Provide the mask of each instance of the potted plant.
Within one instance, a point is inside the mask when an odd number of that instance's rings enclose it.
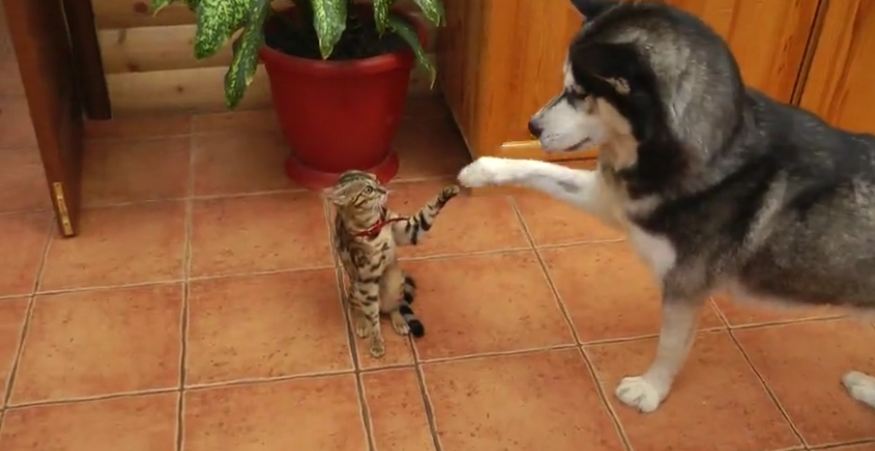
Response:
[[[344,170],[357,169],[373,172],[383,181],[391,179],[398,170],[398,160],[390,145],[404,108],[411,70],[415,59],[435,80],[435,68],[423,50],[427,36],[426,20],[437,26],[442,24],[444,10],[440,0],[413,0],[425,18],[394,5],[395,0],[374,0],[365,4],[348,0],[295,0],[291,8],[274,10],[269,0],[151,0],[154,14],[175,1],[184,1],[198,18],[193,50],[197,58],[208,58],[233,38],[233,58],[225,77],[225,98],[227,106],[232,109],[239,103],[254,75],[259,58],[263,61],[270,81],[274,106],[285,138],[292,151],[286,165],[287,175],[303,186],[316,189],[331,185]]]

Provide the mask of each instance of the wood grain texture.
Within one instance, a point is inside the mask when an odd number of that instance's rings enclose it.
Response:
[[[108,74],[107,79],[114,116],[126,116],[165,112],[206,112],[225,111],[224,96],[224,75],[227,69],[223,67],[200,68],[156,71],[137,73]],[[270,88],[263,66],[259,66],[257,73],[245,96],[237,108],[241,110],[246,109],[264,108],[270,105]]]
[[[64,198],[63,204],[57,197],[51,196],[60,233],[65,236],[76,235],[79,217],[83,120],[81,104],[76,94],[73,56],[70,50],[63,10],[59,1],[3,0],[10,37],[16,54],[30,113],[50,193],[54,184],[60,187]]]
[[[820,0],[784,0],[780,1],[762,0],[669,0],[668,3],[695,14],[715,29],[729,44],[739,63],[745,82],[761,90],[780,101],[789,102],[792,97]]]
[[[875,70],[875,0],[833,0],[827,7],[821,33],[818,39],[801,99],[801,106],[819,115],[834,125],[854,131],[875,133],[875,78],[872,74]]]
[[[580,27],[583,19],[566,0],[446,0],[448,27],[441,29],[438,49],[441,87],[474,156],[487,155],[549,159],[578,158],[592,153],[548,155],[535,146],[519,147],[519,141],[530,140],[526,125],[531,114],[561,89],[561,68],[568,44]],[[745,81],[784,102],[792,98],[820,0],[771,1],[767,0],[670,0],[667,2],[698,15],[727,40],[739,61]]]

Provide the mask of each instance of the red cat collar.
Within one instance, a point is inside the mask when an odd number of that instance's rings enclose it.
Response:
[[[381,217],[376,223],[369,228],[355,234],[354,236],[359,237],[367,237],[368,239],[372,239],[376,238],[384,227],[389,224],[395,222],[399,222],[407,219],[403,217],[398,217],[390,219],[386,219]]]

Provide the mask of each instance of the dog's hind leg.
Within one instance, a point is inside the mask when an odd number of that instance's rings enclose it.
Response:
[[[875,377],[856,371],[852,371],[847,373],[843,376],[842,381],[849,393],[853,398],[870,406],[875,408]]]
[[[698,301],[664,299],[662,307],[662,322],[655,359],[645,373],[640,376],[623,378],[615,391],[616,396],[624,403],[645,413],[654,411],[668,395],[675,377],[685,362],[695,337],[696,323],[702,303]]]

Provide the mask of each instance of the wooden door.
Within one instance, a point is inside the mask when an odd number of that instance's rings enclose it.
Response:
[[[445,0],[449,25],[441,30],[438,50],[441,87],[474,156],[491,155],[545,159],[571,159],[595,154],[591,152],[564,154],[545,154],[528,134],[527,123],[530,115],[561,89],[561,67],[569,42],[580,27],[582,19],[567,0]],[[727,40],[739,61],[746,82],[765,91],[777,99],[788,102],[793,98],[820,0],[667,0],[672,4],[699,16]]]
[[[473,154],[537,158],[575,158],[583,154],[545,154],[527,132],[527,125],[530,115],[561,90],[562,78],[561,70],[568,44],[582,24],[582,18],[567,0],[444,0],[447,12],[447,25],[439,30],[438,59],[441,89]]]
[[[16,53],[28,103],[60,230],[64,236],[71,236],[76,233],[80,196],[80,176],[82,119],[81,106],[76,94],[72,60],[66,32],[66,25],[60,0],[3,0],[11,39]]]
[[[739,64],[745,83],[761,90],[778,100],[790,103],[797,85],[807,47],[821,0],[670,0],[666,2],[698,16],[710,26],[727,41]]]
[[[800,106],[817,114],[836,126],[858,132],[875,133],[875,46],[875,0],[834,0],[829,2],[823,18],[823,25],[815,45],[813,57],[801,97]]]

